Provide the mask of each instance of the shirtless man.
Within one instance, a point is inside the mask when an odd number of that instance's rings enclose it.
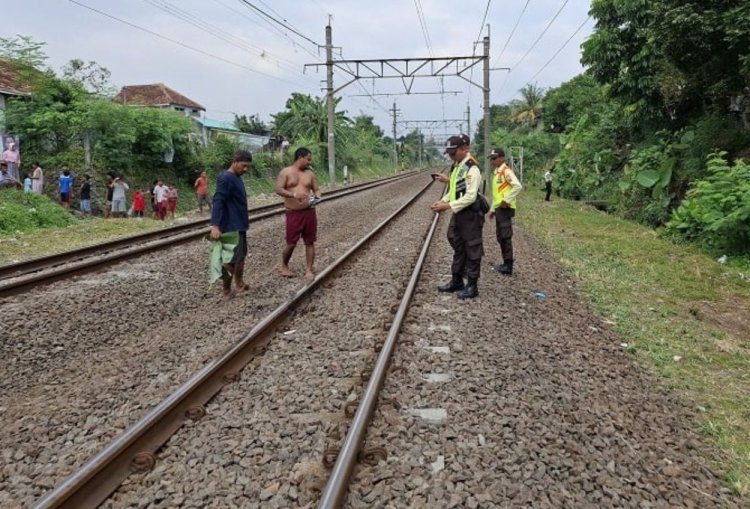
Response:
[[[301,236],[305,245],[306,271],[304,278],[308,281],[314,279],[313,266],[315,252],[314,243],[317,237],[317,220],[314,205],[314,199],[320,199],[320,189],[310,165],[312,158],[311,152],[306,148],[300,148],[295,151],[293,164],[281,170],[277,179],[276,193],[285,198],[286,216],[286,244],[283,250],[281,275],[285,277],[294,276],[289,267],[289,262],[296,245]]]

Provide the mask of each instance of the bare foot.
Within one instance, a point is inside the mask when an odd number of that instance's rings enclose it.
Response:
[[[230,289],[230,291],[223,291],[222,293],[223,299],[224,301],[228,301],[232,299],[233,295],[233,293]]]
[[[291,271],[288,267],[283,267],[282,265],[281,274],[284,277],[290,278],[288,277],[293,277],[293,273]]]
[[[307,271],[304,276],[305,281],[309,282],[313,280],[315,277],[314,273],[311,271]]]
[[[249,291],[249,285],[247,284],[240,284],[242,285],[235,286],[235,295],[241,296],[247,294]]]

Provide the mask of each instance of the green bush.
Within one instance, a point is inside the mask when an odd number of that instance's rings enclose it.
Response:
[[[707,177],[697,181],[692,189],[687,193],[687,197],[673,215],[667,226],[667,232],[680,235],[711,248],[726,250],[733,253],[747,253],[750,249],[750,165],[740,160],[730,164],[725,159],[726,152],[720,152],[709,155]]]
[[[16,190],[6,189],[0,191],[0,235],[13,235],[18,232],[26,233],[45,228],[62,227],[73,224],[77,221],[70,213],[45,196],[29,193],[24,193]]]

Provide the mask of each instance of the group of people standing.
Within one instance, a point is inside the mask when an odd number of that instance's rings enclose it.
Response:
[[[249,292],[249,287],[244,280],[244,268],[247,251],[247,231],[249,226],[247,197],[242,177],[249,169],[252,163],[252,154],[246,151],[238,151],[233,156],[230,167],[219,175],[212,202],[210,238],[220,243],[223,234],[238,233],[236,243],[232,248],[232,257],[227,263],[223,263],[223,294],[226,299]],[[280,273],[284,277],[294,277],[289,265],[295,246],[301,238],[305,246],[305,280],[309,282],[315,278],[313,269],[315,254],[314,244],[317,239],[317,220],[315,206],[320,199],[320,188],[311,167],[312,153],[305,147],[296,149],[292,165],[281,170],[276,180],[276,193],[283,198],[286,211],[285,247],[282,252]]]
[[[431,205],[431,210],[438,213],[451,210],[452,214],[448,229],[448,240],[454,252],[451,268],[451,281],[438,287],[439,292],[455,292],[460,300],[478,297],[478,282],[480,274],[481,259],[484,254],[482,232],[486,214],[496,222],[496,236],[501,248],[503,262],[493,268],[502,275],[512,275],[514,260],[512,240],[512,219],[515,215],[516,199],[522,189],[522,185],[511,168],[505,162],[505,154],[502,148],[494,148],[490,153],[490,159],[493,169],[491,186],[492,200],[491,206],[480,193],[482,177],[475,158],[470,154],[470,138],[465,135],[456,135],[447,140],[445,152],[454,163],[450,175],[436,174],[434,178],[448,185],[447,193],[438,201]]]

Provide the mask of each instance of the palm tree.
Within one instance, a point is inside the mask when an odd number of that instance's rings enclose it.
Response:
[[[312,139],[317,141],[322,145],[327,144],[327,111],[325,99],[298,93],[293,93],[286,103],[286,111],[274,116],[275,131],[292,139]],[[343,135],[351,121],[343,111],[336,111],[334,121],[334,129],[337,137]],[[334,108],[339,104],[341,98],[335,100]]]
[[[511,120],[518,122],[526,122],[533,128],[537,127],[539,120],[542,102],[544,95],[544,89],[534,84],[529,83],[518,91],[522,94],[522,100],[518,101],[517,108],[513,113]]]

